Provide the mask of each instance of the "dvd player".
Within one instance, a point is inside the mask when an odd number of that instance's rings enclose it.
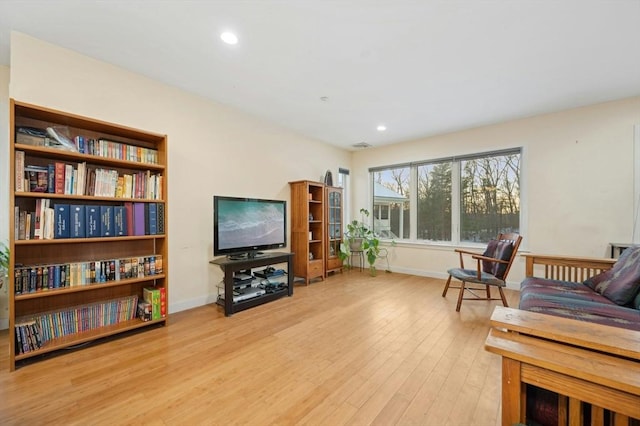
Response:
[[[236,302],[245,300],[260,296],[266,293],[265,289],[260,288],[256,287],[249,287],[234,291],[233,301]]]

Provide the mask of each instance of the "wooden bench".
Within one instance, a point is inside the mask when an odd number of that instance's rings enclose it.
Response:
[[[498,306],[494,311],[491,320],[492,328],[486,340],[485,349],[502,356],[502,424],[510,426],[519,423],[526,423],[526,385],[529,384],[558,393],[558,425],[583,425],[583,404],[591,404],[591,425],[604,425],[605,410],[609,410],[613,425],[629,425],[632,419],[640,419],[640,332]]]

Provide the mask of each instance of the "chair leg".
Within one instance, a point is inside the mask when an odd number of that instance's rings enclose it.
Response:
[[[491,299],[491,295],[490,286],[488,285],[486,285],[486,289],[487,299]]]
[[[442,297],[445,297],[449,288],[452,277],[450,274],[449,277],[444,288],[442,295]]]
[[[456,312],[459,312],[461,307],[462,302],[465,289],[465,282],[463,281],[461,281],[460,291],[458,297],[457,305],[456,308]]]
[[[508,307],[508,304],[504,293],[502,287],[498,287],[499,292],[504,306],[507,307]]]

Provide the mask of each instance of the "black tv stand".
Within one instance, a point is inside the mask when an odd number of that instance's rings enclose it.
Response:
[[[230,316],[234,313],[275,300],[284,296],[293,296],[293,253],[275,252],[269,252],[256,257],[244,257],[241,259],[232,259],[228,257],[223,257],[212,260],[210,263],[217,265],[221,268],[224,274],[224,284],[225,298],[217,302],[224,307],[225,315]],[[235,302],[233,301],[234,273],[241,271],[246,271],[256,267],[274,265],[281,263],[287,263],[287,287],[279,290],[264,294],[254,298]]]
[[[227,259],[235,261],[239,260],[252,259],[264,256],[266,254],[260,251],[250,251],[252,252],[248,252],[239,254],[231,254],[227,256]]]

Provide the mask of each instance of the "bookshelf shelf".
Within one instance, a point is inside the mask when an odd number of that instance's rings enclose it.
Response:
[[[162,290],[165,306],[168,296],[168,259],[167,136],[26,103],[11,99],[9,108],[10,144],[9,216],[10,220],[9,245],[9,369],[15,370],[17,361],[131,330],[158,324],[167,325],[167,316],[144,322],[137,317],[138,304],[151,287]],[[78,151],[58,149],[51,139],[24,132],[29,129],[62,129],[66,137],[75,144]],[[110,182],[97,179],[98,170],[111,173],[116,184],[103,191],[97,188]],[[133,272],[140,261],[144,262],[145,275],[129,279]],[[59,191],[62,178],[71,179],[71,186]],[[56,208],[69,208],[68,223]],[[112,224],[124,222],[128,225],[106,232]],[[162,262],[162,269],[153,274],[156,259]],[[103,277],[100,281],[91,274],[95,267]],[[55,285],[44,279],[53,275],[57,280]],[[37,173],[37,185],[33,185],[33,173]],[[75,218],[70,211],[77,207]],[[55,319],[57,329],[50,326]],[[151,274],[145,269],[149,265]]]
[[[77,333],[71,336],[67,336],[50,340],[42,348],[26,353],[14,356],[16,361],[23,360],[40,355],[91,341],[129,331],[166,322],[162,320],[143,321],[139,319],[135,319],[114,325],[102,327],[99,329]]]
[[[141,198],[106,197],[82,195],[59,194],[36,192],[14,192],[14,197],[31,198],[41,198],[77,200],[104,201],[132,202],[151,203],[162,203],[164,200]]]
[[[64,294],[88,291],[92,291],[104,288],[122,286],[138,283],[143,283],[155,280],[156,279],[162,279],[166,278],[166,274],[158,274],[139,278],[129,279],[99,283],[88,284],[65,288],[42,290],[32,293],[30,293],[15,295],[15,301],[18,302],[22,300],[35,299],[56,296]]]
[[[30,245],[72,244],[83,243],[110,242],[117,241],[125,241],[148,240],[162,239],[166,238],[166,234],[157,235],[130,236],[114,237],[77,238],[52,239],[24,240],[19,240],[15,241],[15,246]]]
[[[162,164],[136,162],[80,153],[76,152],[43,147],[15,143],[15,150],[23,151],[32,154],[37,157],[42,157],[46,158],[80,162],[84,161],[99,165],[140,169],[148,169],[154,171],[163,171],[166,167]]]

